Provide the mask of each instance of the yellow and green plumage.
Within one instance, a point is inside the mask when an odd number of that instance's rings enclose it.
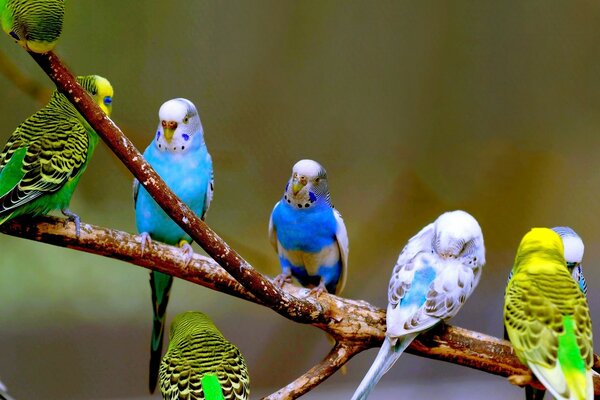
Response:
[[[0,0],[0,22],[4,31],[14,39],[23,47],[28,50],[37,53],[46,53],[52,50],[55,46],[62,32],[65,6],[63,0]]]
[[[534,228],[524,236],[518,249],[513,270],[513,275],[507,286],[504,307],[504,319],[508,336],[519,359],[528,366],[539,380],[557,399],[584,400],[594,399],[592,377],[593,351],[591,318],[585,296],[571,276],[565,265],[563,244],[558,234],[547,228]]]
[[[72,194],[92,155],[98,140],[96,133],[63,94],[55,91],[47,105],[24,121],[12,134],[0,155],[0,225],[9,220],[20,215],[36,215],[45,214],[53,210],[61,210],[78,223],[78,217],[67,210]],[[78,83],[87,91],[106,114],[110,116],[113,90],[108,80],[99,76],[93,75],[76,78]]]
[[[237,347],[225,339],[213,323],[205,314],[198,312],[187,312],[176,316],[171,325],[170,340],[168,349],[162,360],[159,372],[161,393],[166,400],[196,400],[200,399],[211,400],[240,400],[249,398],[249,379],[248,370],[244,359]]]

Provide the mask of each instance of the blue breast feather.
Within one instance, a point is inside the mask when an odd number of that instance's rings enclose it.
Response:
[[[316,205],[310,208],[299,210],[295,209],[290,205],[284,202],[279,202],[273,213],[273,224],[277,233],[277,239],[286,250],[291,250],[308,252],[313,253],[319,252],[323,247],[330,245],[336,240],[337,222],[331,208],[327,205]]]
[[[206,192],[211,178],[212,162],[204,143],[198,140],[199,144],[195,142],[186,154],[176,154],[158,151],[152,142],[144,153],[144,157],[151,165],[176,195],[193,210],[200,218],[204,212]],[[144,188],[140,186],[136,203],[136,223],[138,232],[148,232],[152,238],[170,244],[176,244],[181,240],[191,241],[191,239],[176,223],[171,220],[151,197]]]

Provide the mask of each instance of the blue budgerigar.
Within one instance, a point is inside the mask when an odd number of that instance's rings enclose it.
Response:
[[[144,157],[179,198],[184,202],[198,215],[204,219],[213,195],[213,174],[212,161],[204,141],[203,129],[196,107],[188,99],[178,98],[164,102],[159,111],[159,124],[153,141],[144,152]],[[138,182],[134,180],[134,195],[137,231],[141,233],[142,249],[151,245],[151,240],[157,240],[165,243],[182,247],[188,263],[194,253],[191,247],[191,237],[172,221]],[[173,277],[159,272],[151,271],[150,280],[154,316],[151,343],[150,374],[149,388],[151,392],[155,391],[161,357],[167,305]]]
[[[584,251],[584,244],[581,238],[572,228],[563,226],[558,226],[551,229],[560,235],[564,248],[564,254],[567,268],[571,274],[572,277],[578,285],[583,294],[587,296],[587,284],[583,273],[582,262]],[[525,391],[525,398],[528,400],[541,400],[544,398],[546,391],[542,389],[538,389],[531,386],[526,386]],[[508,283],[511,279],[513,275],[513,270],[511,269],[507,282]],[[504,332],[504,339],[509,340],[508,335],[505,327]]]
[[[392,273],[388,290],[387,324],[385,340],[374,362],[352,397],[353,400],[366,399],[376,384],[391,367],[418,334],[429,329],[440,322],[455,316],[477,285],[485,262],[485,252],[482,232],[478,223],[471,215],[463,211],[458,210],[442,214],[435,222],[428,225],[409,241],[400,254]]]
[[[292,174],[286,186],[283,197],[275,206],[272,212],[269,224],[269,238],[279,256],[282,272],[274,281],[280,285],[294,277],[304,286],[313,288],[317,294],[325,290],[330,293],[340,294],[345,284],[348,261],[348,238],[346,228],[340,214],[331,204],[326,171],[317,161],[304,159],[297,162],[293,167]]]

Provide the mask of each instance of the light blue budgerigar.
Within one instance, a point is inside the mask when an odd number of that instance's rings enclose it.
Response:
[[[326,171],[317,161],[305,159],[297,162],[293,167],[292,174],[286,186],[283,197],[274,207],[269,223],[269,235],[271,243],[279,256],[282,273],[275,278],[275,282],[280,285],[294,277],[305,287],[313,288],[317,295],[324,291],[335,294],[340,294],[345,284],[348,262],[348,237],[344,222],[340,214],[331,204]]]
[[[563,242],[565,259],[567,268],[583,293],[587,297],[587,284],[583,273],[582,262],[584,251],[584,244],[581,238],[572,228],[564,226],[558,226],[551,229],[559,234]],[[528,400],[540,400],[544,398],[546,391],[542,389],[538,389],[531,386],[525,386],[525,398]],[[508,275],[507,285],[513,275],[513,268]],[[508,335],[505,326],[504,331],[504,339],[509,340]]]
[[[205,144],[202,125],[196,108],[190,100],[177,98],[166,102],[160,107],[159,114],[160,121],[153,141],[144,152],[144,157],[176,195],[204,220],[213,195],[213,175],[212,160]],[[192,238],[173,221],[165,213],[138,182],[134,179],[134,198],[137,230],[141,233],[142,251],[154,240],[181,247],[185,253],[187,262],[192,259],[193,251],[191,245]],[[150,374],[149,388],[151,393],[155,390],[161,357],[167,305],[173,277],[159,272],[151,271],[150,280],[154,316],[151,343]]]
[[[431,328],[439,322],[454,317],[478,284],[485,261],[485,250],[482,232],[477,220],[462,210],[443,213],[436,221],[428,225],[409,241],[400,254],[392,273],[388,290],[387,325],[385,339],[375,360],[352,397],[353,400],[367,399],[376,384],[392,366],[418,334]]]

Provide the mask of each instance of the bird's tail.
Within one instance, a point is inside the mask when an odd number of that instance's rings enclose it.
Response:
[[[150,282],[152,294],[153,314],[153,322],[151,340],[151,351],[149,369],[149,387],[150,393],[153,393],[157,384],[162,353],[162,348],[165,324],[166,320],[166,312],[171,288],[173,281],[173,277],[169,275],[154,271],[150,272]]]
[[[352,400],[366,400],[377,383],[385,373],[389,370],[404,351],[417,335],[418,334],[410,334],[398,339],[396,343],[392,345],[389,339],[386,337],[378,354],[371,367],[352,396]]]
[[[205,400],[224,400],[223,390],[217,376],[213,374],[205,374],[201,379],[201,384]]]

